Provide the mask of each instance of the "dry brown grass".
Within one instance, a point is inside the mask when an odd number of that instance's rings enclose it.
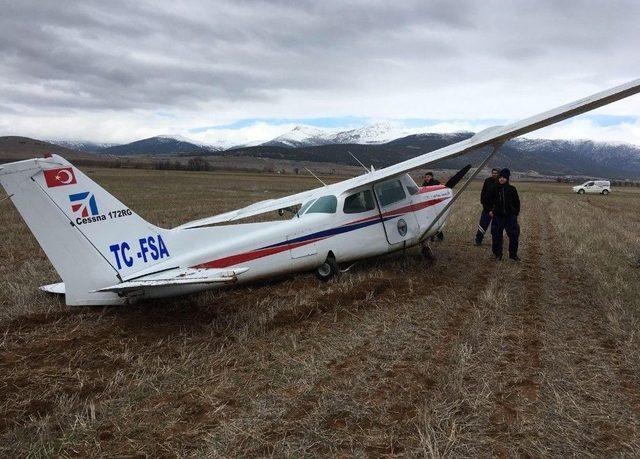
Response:
[[[416,250],[364,262],[336,280],[322,285],[307,273],[269,283],[122,308],[68,309],[58,300],[36,291],[36,286],[56,280],[55,274],[12,206],[2,202],[0,253],[0,454],[4,456],[141,455],[162,456],[375,456],[416,455],[435,456],[522,455],[637,456],[640,452],[640,386],[638,269],[631,266],[639,248],[640,194],[618,189],[609,196],[577,197],[561,186],[520,184],[523,203],[521,264],[491,262],[489,248],[471,246],[478,210],[475,188],[463,197],[447,225],[445,242],[436,245],[437,263],[427,267]],[[98,181],[150,221],[167,227],[262,199],[316,186],[310,178],[258,175],[163,172],[99,169],[90,172]]]

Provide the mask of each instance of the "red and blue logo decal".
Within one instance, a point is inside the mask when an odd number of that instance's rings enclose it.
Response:
[[[95,216],[99,215],[98,207],[96,201],[94,194],[90,192],[82,192],[80,193],[70,194],[69,199],[71,203],[71,208],[74,213],[79,213],[79,216],[84,217]]]

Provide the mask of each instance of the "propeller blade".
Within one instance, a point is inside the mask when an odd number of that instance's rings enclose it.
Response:
[[[466,174],[470,169],[472,166],[469,164],[464,167],[453,176],[446,182],[445,186],[449,188],[454,188],[458,183]]]

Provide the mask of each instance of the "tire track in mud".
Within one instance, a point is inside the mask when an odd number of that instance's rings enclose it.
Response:
[[[136,365],[131,360],[131,356],[161,355],[165,362],[181,358],[175,342],[185,339],[199,346],[205,341],[208,348],[222,347],[234,341],[234,335],[240,325],[234,316],[243,317],[241,310],[271,298],[274,294],[282,296],[293,295],[309,279],[301,276],[270,285],[250,287],[245,291],[235,290],[217,294],[213,305],[202,304],[207,298],[194,296],[189,299],[181,299],[121,307],[109,307],[78,309],[31,314],[0,322],[0,331],[5,331],[0,349],[0,406],[14,400],[0,422],[0,433],[23,423],[33,416],[45,416],[55,411],[60,395],[72,397],[81,405],[98,397],[110,386],[109,382],[121,371],[133,371]],[[248,307],[238,308],[238,301],[247,298],[251,299]],[[259,327],[258,316],[251,316],[255,328]]]
[[[584,268],[578,265],[567,247],[563,246],[556,227],[545,210],[549,224],[548,234],[549,246],[549,270],[546,283],[553,289],[549,313],[550,330],[547,336],[550,354],[546,355],[547,379],[544,389],[545,403],[548,409],[540,420],[548,446],[561,455],[583,455],[588,454],[608,456],[631,452],[637,454],[640,444],[637,434],[640,409],[640,397],[638,376],[623,362],[621,345],[613,339],[604,326],[607,320],[607,314],[598,298],[587,294],[594,289]],[[599,281],[594,279],[594,286]]]
[[[567,306],[576,312],[576,318],[580,324],[580,333],[576,335],[586,337],[597,342],[599,350],[605,354],[614,370],[622,390],[636,415],[640,415],[640,376],[624,362],[624,351],[623,346],[619,339],[610,332],[606,330],[603,324],[608,323],[607,312],[602,309],[602,304],[585,293],[593,290],[588,280],[590,275],[582,269],[577,269],[566,262],[566,256],[558,256],[565,253],[566,249],[561,246],[556,228],[550,224],[550,237],[552,248],[551,252],[555,268],[555,274],[560,281],[560,287]]]
[[[522,262],[512,267],[521,269],[512,284],[516,286],[515,301],[505,312],[511,316],[506,318],[503,334],[503,345],[496,363],[497,367],[495,383],[498,389],[493,398],[493,408],[489,417],[489,426],[488,433],[492,443],[493,454],[503,457],[514,454],[514,446],[519,454],[526,453],[532,435],[531,425],[537,414],[536,404],[541,382],[541,332],[545,325],[541,310],[544,299],[542,288],[543,282],[543,270],[542,261],[545,227],[542,222],[539,207],[534,205],[535,213],[526,220],[525,229],[530,235],[527,241]],[[509,282],[509,273],[505,273],[504,282]]]
[[[360,343],[344,355],[329,362],[327,374],[317,379],[312,387],[296,398],[284,415],[284,420],[303,423],[304,419],[311,416],[323,394],[348,393],[363,406],[371,406],[382,412],[365,420],[353,419],[353,415],[346,411],[336,413],[328,418],[324,426],[330,430],[350,430],[352,435],[362,435],[362,428],[384,430],[401,423],[412,424],[405,435],[415,434],[413,421],[422,402],[436,391],[449,364],[456,344],[461,338],[475,304],[488,283],[493,270],[492,263],[478,263],[471,282],[473,289],[465,288],[461,280],[451,283],[453,273],[449,271],[439,272],[434,283],[421,283],[409,294],[403,293],[402,282],[393,291],[397,293],[392,299],[395,310],[391,317],[385,317],[385,327],[379,327],[360,339]],[[428,310],[426,315],[422,304],[419,311],[412,311],[412,304],[425,294],[436,294],[439,288],[445,288],[452,292],[466,291],[462,298],[457,298],[453,312],[446,306],[436,311]],[[384,338],[395,334],[406,322],[415,323],[419,328],[413,336],[399,337],[390,350]],[[351,382],[362,378],[377,367],[380,373],[372,391],[350,386]],[[366,446],[369,454],[396,454],[403,451],[402,443],[393,447],[383,443]],[[442,335],[425,336],[424,330],[442,329]],[[394,405],[386,408],[381,407],[387,397],[396,399]],[[422,346],[416,356],[410,348]],[[438,326],[439,321],[446,322],[444,328]],[[275,433],[272,429],[268,435],[274,437]]]
[[[607,214],[624,214],[627,221],[631,221],[636,223],[640,222],[638,215],[637,209],[620,208],[620,206],[613,206],[609,203],[604,203],[599,200],[593,199],[588,199],[582,202],[587,204],[600,210]]]

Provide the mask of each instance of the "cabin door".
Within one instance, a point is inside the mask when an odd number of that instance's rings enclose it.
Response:
[[[374,186],[375,195],[379,205],[380,213],[388,243],[391,245],[399,244],[418,236],[419,226],[417,220],[412,208],[412,197],[406,191],[400,179],[393,179],[388,181],[379,183]]]

